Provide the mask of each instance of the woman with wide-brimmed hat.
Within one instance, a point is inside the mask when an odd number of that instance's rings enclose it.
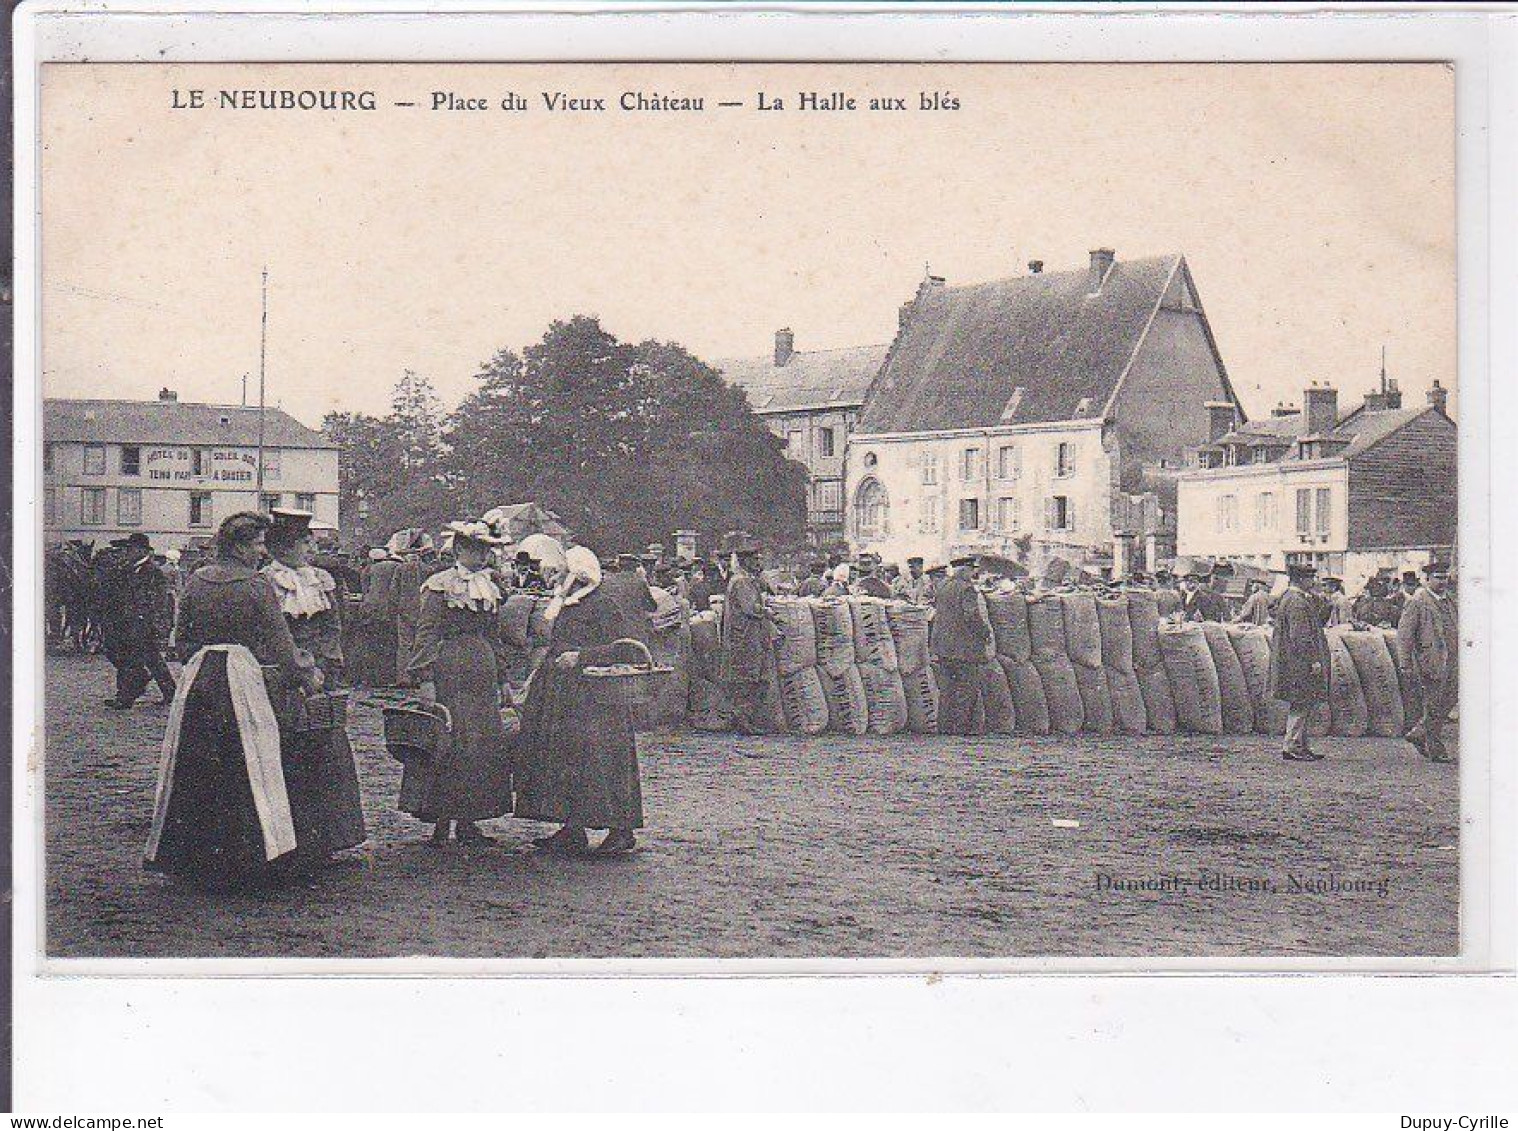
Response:
[[[551,638],[547,656],[533,678],[523,713],[523,727],[518,743],[516,817],[561,824],[560,830],[535,842],[545,850],[575,853],[588,850],[587,828],[610,830],[596,851],[603,854],[623,853],[635,847],[634,830],[643,827],[641,789],[631,708],[623,681],[594,679],[583,674],[587,666],[611,664],[622,656],[616,641],[640,638],[647,626],[636,623],[635,611],[601,586],[602,570],[595,553],[580,545],[565,552],[565,573],[554,599]]]
[[[495,537],[483,522],[450,522],[455,564],[430,576],[421,586],[421,604],[409,674],[418,681],[423,705],[442,704],[451,723],[451,735],[436,757],[426,763],[408,764],[401,796],[401,809],[425,821],[435,822],[432,845],[444,846],[452,831],[460,847],[471,847],[489,842],[475,822],[505,815],[511,808],[512,776],[508,740],[501,714],[505,667],[498,660],[500,590],[493,575]]]

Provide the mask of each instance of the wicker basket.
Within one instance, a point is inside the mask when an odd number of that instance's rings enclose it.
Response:
[[[631,638],[622,638],[613,642],[613,646],[628,645],[639,654],[641,663],[586,666],[580,669],[580,674],[588,678],[597,679],[635,679],[672,673],[674,668],[656,666],[648,647],[641,641]]]
[[[427,761],[435,755],[452,729],[451,715],[443,704],[434,704],[431,708],[410,705],[384,708],[383,713],[386,747],[391,756],[403,763],[414,760]]]
[[[348,697],[346,691],[329,692],[303,695],[297,694],[295,700],[295,731],[302,732],[326,731],[342,728],[346,726]]]

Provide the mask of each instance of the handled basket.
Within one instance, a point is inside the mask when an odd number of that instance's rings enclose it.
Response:
[[[347,721],[348,692],[344,690],[307,693],[287,680],[281,668],[276,665],[262,665],[265,685],[278,722],[282,728],[294,733],[308,733],[328,731],[344,727]]]
[[[391,756],[403,764],[413,760],[428,761],[435,756],[452,730],[451,714],[445,706],[439,703],[429,708],[418,705],[388,706],[382,710],[386,747]]]
[[[613,646],[629,645],[641,656],[641,663],[621,663],[605,665],[588,665],[580,669],[580,674],[588,678],[597,679],[634,679],[672,673],[674,668],[665,666],[657,666],[647,646],[641,641],[631,638],[622,638],[613,642]]]

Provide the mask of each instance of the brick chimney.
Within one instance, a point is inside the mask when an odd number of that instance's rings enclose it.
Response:
[[[1236,422],[1235,409],[1231,402],[1215,401],[1204,404],[1208,414],[1208,442],[1215,442],[1233,429]]]
[[[774,350],[774,366],[779,367],[785,366],[791,358],[794,352],[794,332],[789,328],[783,328],[775,331]]]
[[[1103,282],[1113,266],[1115,258],[1115,250],[1107,248],[1101,248],[1090,251],[1090,274],[1088,292],[1094,294],[1099,292]]]
[[[1044,266],[1044,261],[1038,259],[1028,260],[1027,267],[1030,274],[1035,275],[1042,273]]]
[[[1434,379],[1432,388],[1427,393],[1428,404],[1444,415],[1448,415],[1447,410],[1447,392],[1438,379]]]
[[[1319,435],[1334,431],[1338,422],[1337,390],[1332,386],[1313,383],[1304,392],[1303,412],[1304,416],[1304,428],[1303,435]]]
[[[1293,406],[1288,405],[1283,402],[1279,402],[1271,411],[1272,418],[1280,418],[1295,415],[1298,410]]]
[[[173,403],[178,401],[177,392],[167,387],[162,387],[158,395],[158,401],[164,403]]]

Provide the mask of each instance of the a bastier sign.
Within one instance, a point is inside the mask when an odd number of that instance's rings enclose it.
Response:
[[[207,481],[237,483],[252,483],[256,476],[257,456],[255,451],[234,449],[200,449],[200,459],[196,461],[194,449],[185,447],[152,447],[144,452],[144,463],[148,479],[162,481]]]

